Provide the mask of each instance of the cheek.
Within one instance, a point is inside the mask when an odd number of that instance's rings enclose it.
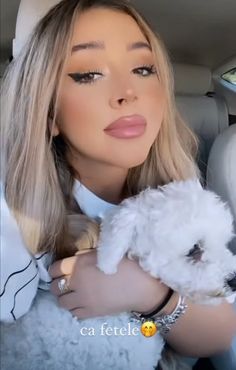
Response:
[[[156,117],[157,119],[162,121],[165,109],[166,101],[165,97],[164,90],[161,85],[156,86],[152,85],[148,90],[146,94],[146,96],[148,107],[150,114],[151,117],[154,118]]]
[[[77,93],[79,92],[74,89],[70,89],[72,90],[66,92],[61,95],[59,103],[59,120],[61,124],[61,128],[64,129],[72,124],[79,124],[79,122],[83,121],[87,111],[89,110],[89,102],[83,96],[83,94],[79,94]]]
[[[163,88],[160,84],[152,83],[146,90],[144,95],[144,106],[147,113],[146,113],[149,124],[149,133],[151,137],[155,138],[157,135],[160,129],[163,120],[166,107],[166,100]]]
[[[71,88],[70,90],[62,94],[61,95],[59,103],[58,120],[59,130],[69,139],[73,142],[75,139],[78,143],[79,138],[81,137],[85,140],[94,136],[94,131],[99,123],[98,118],[97,112],[99,112],[99,106],[101,106],[98,100],[81,91],[75,88]]]

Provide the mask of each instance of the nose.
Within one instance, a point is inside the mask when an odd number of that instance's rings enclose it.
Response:
[[[236,291],[236,272],[235,275],[233,277],[226,281],[227,285],[231,288],[232,291]]]
[[[109,102],[111,107],[114,109],[119,109],[121,106],[129,104],[137,100],[138,99],[137,96],[132,88],[126,88],[128,89],[124,89],[124,91],[120,94],[116,94],[111,97]]]

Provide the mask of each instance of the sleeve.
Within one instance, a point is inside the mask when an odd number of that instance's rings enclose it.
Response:
[[[39,282],[39,269],[36,260],[29,252],[24,244],[21,234],[16,221],[10,211],[5,199],[2,184],[0,194],[1,198],[1,212],[0,219],[1,223],[0,256],[0,265],[1,269],[0,274],[1,279],[0,294],[0,321],[10,322],[14,321],[26,313],[29,309],[36,294]]]

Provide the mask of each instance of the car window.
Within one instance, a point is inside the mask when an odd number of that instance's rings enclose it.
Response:
[[[236,68],[231,69],[230,71],[228,71],[221,76],[223,79],[235,85],[236,85]]]

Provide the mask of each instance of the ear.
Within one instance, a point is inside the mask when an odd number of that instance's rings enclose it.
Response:
[[[53,122],[51,118],[49,118],[49,129],[53,136],[55,137],[59,135],[60,133],[58,126],[56,122],[55,121],[53,126]]]

